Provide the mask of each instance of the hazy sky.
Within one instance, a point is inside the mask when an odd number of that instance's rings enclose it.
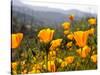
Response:
[[[75,5],[71,4],[65,4],[63,1],[63,0],[62,1],[61,5],[60,3],[54,3],[49,0],[47,0],[48,2],[42,0],[38,1],[34,0],[18,0],[20,1],[25,4],[31,5],[34,6],[45,6],[53,8],[58,8],[66,10],[71,9],[76,9],[87,12],[93,13],[97,13],[97,9],[96,6],[82,5],[77,5],[73,4]],[[13,0],[16,1],[17,1],[17,0]]]

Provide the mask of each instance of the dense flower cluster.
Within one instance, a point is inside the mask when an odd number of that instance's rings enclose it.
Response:
[[[11,44],[12,50],[16,51],[15,56],[16,59],[11,63],[12,67],[12,73],[15,74],[21,73],[23,74],[30,73],[28,74],[36,73],[53,72],[66,71],[90,69],[96,69],[97,67],[97,52],[96,33],[96,18],[89,18],[87,22],[85,23],[84,24],[84,29],[82,29],[79,27],[71,29],[72,27],[72,23],[75,25],[74,23],[75,19],[74,15],[71,15],[68,17],[70,21],[66,21],[62,23],[62,31],[64,32],[60,33],[64,35],[59,37],[55,36],[56,29],[47,28],[41,29],[37,32],[36,40],[34,37],[33,40],[27,39],[23,36],[23,33],[19,33],[13,34],[11,35],[12,45]],[[14,54],[11,55],[14,56]],[[58,32],[57,34],[59,34]]]

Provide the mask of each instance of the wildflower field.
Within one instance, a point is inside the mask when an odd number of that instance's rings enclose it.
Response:
[[[50,27],[37,28],[37,32],[33,35],[37,35],[35,37],[31,37],[31,39],[27,34],[27,36],[22,33],[23,32],[12,33],[11,36],[12,40],[11,38],[12,46],[11,44],[12,52],[12,59],[11,64],[12,74],[28,74],[37,73],[56,72],[70,71],[85,70],[92,70],[97,69],[97,19],[93,17],[89,17],[84,19],[79,20],[75,20],[74,15],[69,15],[69,21],[64,21],[64,22],[60,24],[60,30]]]
[[[23,74],[34,74],[41,73],[60,72],[76,71],[91,70],[97,70],[98,66],[98,53],[97,44],[98,46],[97,37],[97,13],[95,8],[91,6],[77,5],[70,5],[62,4],[50,3],[42,3],[46,6],[36,5],[37,6],[33,5],[36,3],[27,4],[28,3],[21,0],[11,0],[11,13],[12,11],[11,19],[12,23],[11,21],[11,73],[12,75]]]

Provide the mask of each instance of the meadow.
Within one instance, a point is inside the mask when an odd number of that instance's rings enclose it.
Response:
[[[12,44],[11,47],[12,53],[11,58],[12,58],[11,62],[11,66],[12,74],[30,74],[39,73],[58,72],[72,71],[85,70],[96,70],[97,68],[97,18],[91,16],[83,19],[83,18],[79,20],[75,20],[75,15],[69,15],[69,17],[66,17],[70,20],[69,21],[65,21],[60,24],[60,29],[56,29],[52,27],[47,27],[49,26],[38,28],[33,28],[33,30],[35,29],[36,31],[33,35],[35,36],[23,35],[25,34],[21,32],[11,33],[11,40]]]

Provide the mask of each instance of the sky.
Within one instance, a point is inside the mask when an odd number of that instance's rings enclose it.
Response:
[[[96,6],[92,5],[88,5],[74,4],[69,3],[71,4],[68,3],[65,3],[64,0],[61,0],[61,2],[58,1],[57,3],[57,1],[55,2],[52,0],[53,1],[49,0],[19,0],[20,1],[25,4],[31,5],[34,6],[42,6],[46,7],[55,8],[66,10],[71,9],[76,9],[86,12],[93,13],[97,13],[97,9]],[[14,1],[18,1],[18,0],[14,0]]]

